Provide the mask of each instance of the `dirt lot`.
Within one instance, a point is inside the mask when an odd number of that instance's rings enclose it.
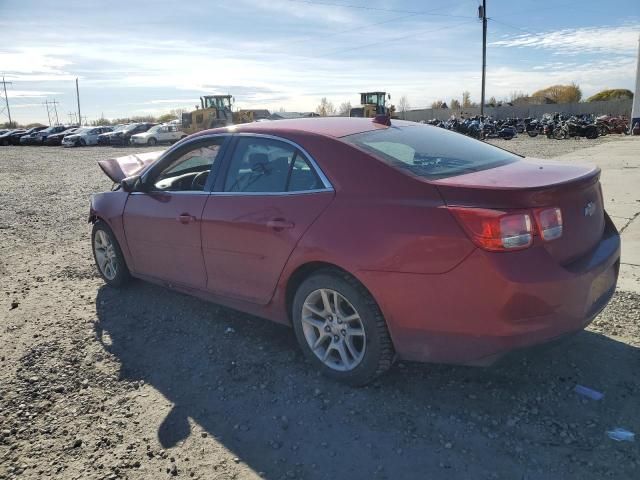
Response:
[[[488,369],[398,363],[375,385],[361,389],[346,388],[321,378],[305,363],[289,329],[139,281],[121,292],[105,287],[94,271],[86,220],[90,193],[110,187],[95,160],[131,151],[106,148],[73,149],[26,147],[0,148],[0,478],[151,479],[161,478],[240,479],[263,477],[271,479],[411,479],[415,478],[480,479],[640,478],[640,442],[614,442],[605,432],[619,426],[640,433],[640,300],[632,294],[621,292],[588,330],[565,341],[536,350],[517,353]],[[550,157],[595,144],[589,141],[559,141],[521,137],[498,145],[526,154]],[[602,401],[588,400],[572,391],[577,383],[605,392]],[[616,141],[611,136],[594,142]]]

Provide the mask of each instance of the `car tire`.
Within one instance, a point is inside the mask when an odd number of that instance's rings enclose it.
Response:
[[[131,278],[130,274],[120,247],[110,227],[103,220],[99,220],[94,223],[91,236],[92,250],[97,269],[100,275],[108,285],[117,288],[124,286]]]
[[[352,386],[362,386],[368,384],[389,369],[393,362],[395,353],[382,312],[372,296],[361,283],[348,274],[337,270],[327,269],[316,272],[303,281],[298,287],[293,300],[292,311],[292,321],[296,337],[307,359],[327,377]],[[324,305],[324,310],[319,312],[319,304]],[[354,335],[349,335],[346,331],[351,331]],[[328,303],[330,314],[326,308]]]
[[[155,146],[157,144],[157,140],[153,137],[148,139],[147,144],[149,146]]]

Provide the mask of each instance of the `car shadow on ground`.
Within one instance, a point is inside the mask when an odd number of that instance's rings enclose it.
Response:
[[[388,374],[367,388],[355,389],[336,384],[317,374],[305,361],[289,328],[138,281],[119,291],[102,286],[96,298],[96,338],[121,364],[121,379],[141,380],[159,391],[174,406],[157,427],[158,440],[164,448],[171,448],[192,435],[189,418],[256,472],[265,472],[266,478],[529,478],[557,478],[569,473],[586,478],[600,478],[607,474],[598,467],[613,456],[622,463],[639,455],[637,444],[614,444],[603,432],[618,426],[640,430],[637,409],[639,349],[588,331],[546,348],[512,354],[490,369],[397,363]],[[572,391],[577,383],[605,392],[605,401],[586,400]]]

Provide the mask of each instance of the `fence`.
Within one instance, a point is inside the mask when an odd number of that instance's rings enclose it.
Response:
[[[631,112],[632,100],[627,99],[623,100],[613,100],[596,102],[553,104],[485,107],[485,114],[496,119],[514,118],[539,117],[546,113],[552,114],[557,112],[571,115],[586,114],[594,114],[598,115],[605,114],[630,116]],[[465,117],[480,115],[480,107],[457,109],[444,109],[440,108],[432,109],[411,110],[406,112],[398,112],[398,116],[407,120],[416,121],[436,119],[441,120],[447,120],[453,115],[459,118],[463,113]]]

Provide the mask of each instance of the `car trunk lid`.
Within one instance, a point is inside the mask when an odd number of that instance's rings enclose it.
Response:
[[[99,166],[103,171],[113,182],[118,183],[124,179],[140,172],[147,166],[155,162],[164,151],[154,151],[145,153],[135,154],[98,161]]]
[[[538,237],[535,241],[541,243],[559,263],[566,264],[591,250],[600,240],[604,231],[605,219],[602,194],[599,181],[600,169],[592,166],[568,165],[534,159],[527,159],[490,169],[433,181],[448,206],[475,207],[495,209],[528,209],[546,207],[558,207],[562,210],[563,224],[563,232],[561,237],[555,240],[544,242]]]

